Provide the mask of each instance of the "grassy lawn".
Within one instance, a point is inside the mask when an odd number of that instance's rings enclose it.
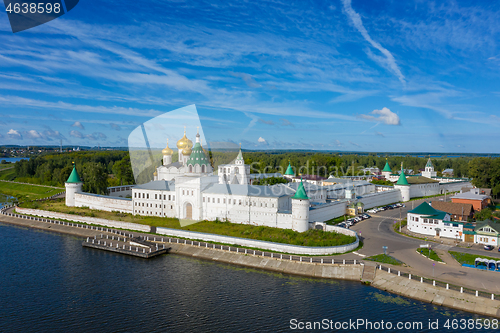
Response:
[[[0,180],[14,180],[16,177],[16,173],[14,168],[11,169],[1,170],[0,171]]]
[[[11,183],[5,182],[0,182],[0,193],[18,198],[19,201],[30,200],[38,199],[48,197],[61,192],[65,190],[63,188],[57,189],[50,187],[39,186],[20,184]]]
[[[10,168],[14,168],[14,163],[8,163],[6,164],[0,164],[0,170],[2,170]]]
[[[376,261],[376,262],[394,265],[400,266],[404,263],[395,258],[389,255],[383,254],[373,256],[364,258],[364,260]]]
[[[21,207],[29,208],[33,208],[83,216],[88,216],[142,224],[159,227],[163,227],[222,235],[245,238],[304,246],[335,246],[349,244],[355,242],[355,237],[331,232],[327,232],[312,229],[302,233],[296,232],[291,230],[260,226],[254,226],[250,225],[216,221],[203,221],[185,227],[181,227],[178,219],[161,217],[147,216],[141,216],[116,212],[108,212],[80,207],[67,207],[62,199],[43,202],[30,202],[22,204]]]
[[[441,259],[434,250],[428,248],[422,247],[417,249],[417,252],[420,253],[430,259],[439,262],[443,262]]]
[[[475,263],[475,259],[478,258],[482,258],[492,260],[498,260],[498,258],[491,257],[480,255],[471,254],[459,252],[451,251],[448,252],[453,256],[453,258],[456,260],[461,264],[465,264],[474,265]]]

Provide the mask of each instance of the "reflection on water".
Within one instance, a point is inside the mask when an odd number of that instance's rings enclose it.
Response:
[[[476,318],[472,315],[393,295],[356,282],[302,278],[173,255],[167,255],[147,260],[82,247],[79,238],[0,224],[0,285],[2,289],[2,304],[0,308],[1,332],[152,332],[279,332],[290,331],[290,320],[294,318],[300,321],[320,321],[324,319],[346,321],[361,318],[373,321],[422,321],[425,327],[419,332],[427,332],[428,319]]]

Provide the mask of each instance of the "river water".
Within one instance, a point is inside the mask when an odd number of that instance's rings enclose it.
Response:
[[[396,296],[356,282],[308,279],[256,270],[174,255],[167,255],[147,260],[81,247],[81,238],[0,224],[0,285],[1,291],[0,332],[254,332],[273,332],[304,331],[291,329],[290,320],[295,319],[302,322],[328,320],[335,322],[347,322],[362,319],[372,322],[389,321],[394,325],[401,322],[421,322],[424,327],[402,331],[409,332],[427,332],[429,320],[438,322],[440,331],[447,331],[443,326],[447,320],[473,319],[477,316]],[[365,326],[359,326],[358,332],[371,331]]]

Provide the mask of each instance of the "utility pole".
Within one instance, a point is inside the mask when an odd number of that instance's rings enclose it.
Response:
[[[401,214],[401,207],[399,207],[400,216],[399,227],[399,231],[401,234],[401,230],[402,226],[400,225],[402,225]]]

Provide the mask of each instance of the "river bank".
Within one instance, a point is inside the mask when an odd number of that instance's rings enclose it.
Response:
[[[472,313],[500,318],[500,301],[463,293],[453,290],[431,285],[386,272],[375,267],[372,263],[342,264],[327,264],[291,261],[286,259],[264,257],[256,255],[232,252],[224,250],[210,248],[197,245],[170,243],[164,239],[171,248],[171,253],[252,268],[307,277],[329,279],[340,279],[370,283],[376,288],[433,304],[440,305]],[[55,224],[10,216],[0,215],[0,222],[14,225],[67,234],[84,238],[106,233],[105,231],[74,227],[69,225]]]

